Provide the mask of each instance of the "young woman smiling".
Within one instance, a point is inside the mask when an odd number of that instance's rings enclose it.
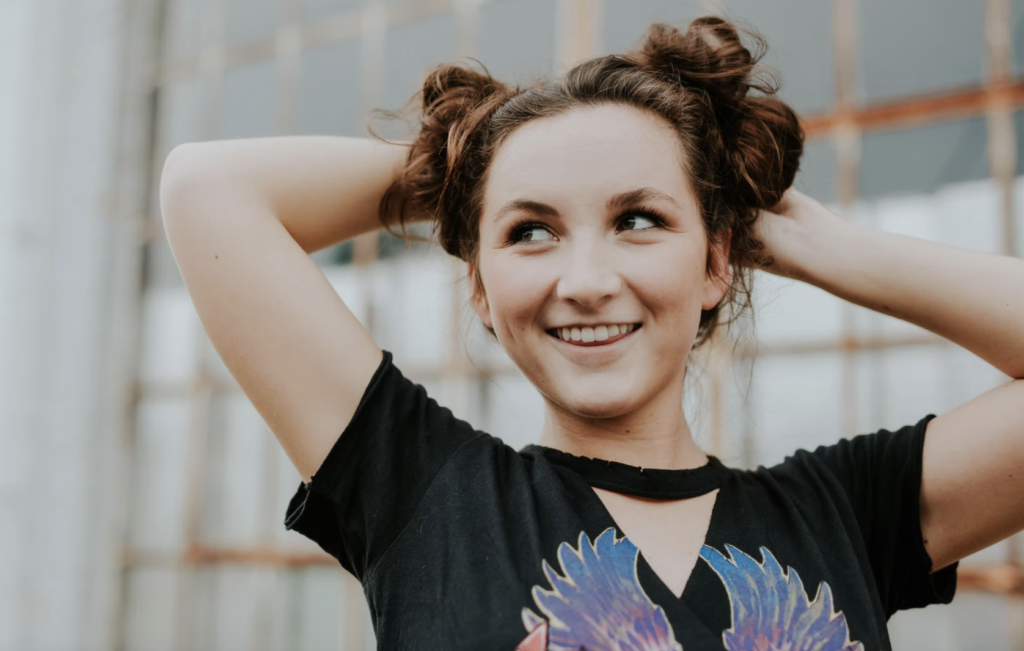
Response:
[[[777,98],[731,24],[711,17],[697,20],[684,32],[654,24],[636,51],[584,61],[559,80],[513,89],[473,69],[444,64],[431,71],[421,92],[422,124],[412,144],[319,136],[185,144],[168,157],[161,188],[166,234],[202,322],[220,355],[305,479],[288,509],[285,524],[317,541],[364,585],[381,649],[818,649],[890,649],[885,620],[898,610],[951,601],[959,559],[1024,529],[1024,381],[1013,380],[945,414],[794,454],[773,468],[730,469],[695,446],[681,405],[687,358],[717,327],[749,305],[750,274],[755,267],[813,284],[841,298],[922,326],[968,349],[1013,378],[1024,378],[1024,261],[858,228],[791,188],[804,140],[795,114]],[[474,311],[546,400],[540,443],[517,451],[455,417],[401,374],[341,301],[307,254],[388,224],[430,219],[444,249],[466,261]]]

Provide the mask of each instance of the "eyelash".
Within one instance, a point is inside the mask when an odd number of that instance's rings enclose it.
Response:
[[[641,216],[647,218],[654,224],[654,228],[663,228],[667,222],[666,218],[663,214],[656,210],[648,208],[638,208],[634,209],[628,209],[619,214],[616,218],[616,223],[621,223],[624,217],[631,216]],[[527,232],[536,228],[550,229],[547,225],[543,223],[534,221],[525,221],[511,227],[506,238],[506,243],[510,245],[512,244],[523,243],[520,238]]]

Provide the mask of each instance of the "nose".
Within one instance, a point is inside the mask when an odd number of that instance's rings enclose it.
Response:
[[[559,299],[575,303],[584,308],[592,309],[597,307],[620,292],[622,283],[621,277],[614,268],[612,253],[599,238],[576,239],[572,246],[568,248],[565,265],[562,270],[556,288],[556,293]]]

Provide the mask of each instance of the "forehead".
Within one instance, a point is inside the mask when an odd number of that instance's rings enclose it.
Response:
[[[489,170],[484,195],[484,213],[491,216],[508,199],[523,198],[552,202],[562,199],[591,201],[603,205],[605,197],[644,186],[654,187],[673,196],[682,204],[691,198],[679,139],[669,124],[656,115],[619,104],[607,104],[594,107],[577,108],[553,117],[533,120],[514,131],[499,148]]]

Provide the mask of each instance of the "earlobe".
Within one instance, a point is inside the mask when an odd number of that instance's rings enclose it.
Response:
[[[718,244],[710,247],[709,254],[713,256],[712,270],[707,275],[705,279],[702,309],[707,310],[714,308],[723,298],[731,282],[731,268],[729,264],[729,256],[731,245],[731,228],[724,232]]]
[[[470,303],[474,311],[487,328],[492,328],[492,325],[489,310],[489,306],[483,286],[482,281],[479,277],[476,267],[472,263],[468,263],[467,268],[467,278],[470,288]]]

